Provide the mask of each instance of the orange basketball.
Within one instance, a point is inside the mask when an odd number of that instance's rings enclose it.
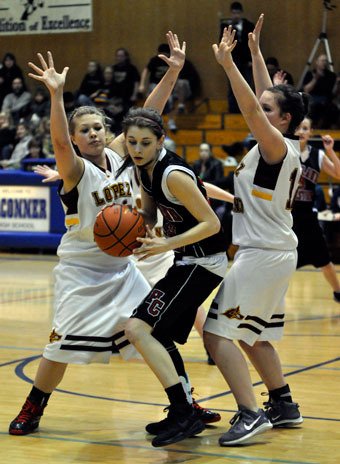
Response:
[[[146,231],[143,217],[134,209],[127,205],[114,204],[104,207],[98,214],[94,226],[94,238],[99,248],[106,253],[112,256],[119,257],[125,257],[131,255],[134,249],[142,244],[136,241],[136,237],[145,237]]]

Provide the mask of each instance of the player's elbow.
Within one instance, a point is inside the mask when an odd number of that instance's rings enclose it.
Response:
[[[217,234],[220,231],[221,227],[221,223],[217,216],[214,217],[216,218],[213,218],[210,224],[210,226],[209,230],[211,233],[211,235]]]

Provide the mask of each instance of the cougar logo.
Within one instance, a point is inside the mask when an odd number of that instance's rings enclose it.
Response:
[[[49,339],[50,343],[52,343],[58,341],[62,338],[62,336],[58,334],[57,333],[54,328],[53,329],[50,335]]]
[[[235,307],[237,308],[231,308],[227,310],[223,313],[227,318],[232,319],[236,319],[240,320],[244,319],[244,317],[240,312],[240,306]]]

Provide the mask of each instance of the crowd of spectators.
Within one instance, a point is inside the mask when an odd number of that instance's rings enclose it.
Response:
[[[22,161],[39,153],[39,158],[53,158],[53,149],[49,132],[50,100],[46,90],[39,86],[31,90],[26,87],[24,75],[13,54],[8,52],[4,55],[0,65],[0,169],[10,169],[30,166]],[[64,92],[64,101],[66,112],[70,113],[76,106],[91,105],[102,108],[111,121],[111,132],[115,134],[120,133],[122,120],[129,109],[140,99],[144,99],[152,90],[166,72],[167,65],[157,54],[169,54],[168,44],[160,44],[157,49],[157,53],[149,59],[141,73],[131,62],[129,51],[121,47],[115,51],[114,63],[106,66],[95,60],[88,61],[87,69],[74,92]],[[340,125],[340,75],[330,70],[326,54],[320,54],[315,60],[309,71],[305,74],[301,90],[310,94],[310,115],[315,129],[337,129]],[[201,93],[200,78],[195,66],[187,59],[173,93],[168,102],[164,113],[167,114],[168,129],[173,132],[177,131],[176,116],[193,108],[191,104]],[[246,51],[248,47],[245,37],[254,25],[243,16],[243,8],[241,2],[231,2],[230,7],[230,18],[221,19],[220,34],[226,25],[232,24],[236,28],[238,37],[238,45],[233,53],[240,69],[251,85],[251,61]],[[276,56],[266,57],[266,65],[274,83],[277,72],[283,74],[286,83],[294,85],[293,76],[287,71],[282,69]],[[238,163],[226,148],[227,157],[223,165],[232,166]],[[229,92],[229,113],[239,112],[233,103],[233,95]],[[211,163],[211,159],[204,165],[198,152],[197,165],[201,163],[203,167]]]

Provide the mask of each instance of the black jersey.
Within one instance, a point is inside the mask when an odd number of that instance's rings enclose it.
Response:
[[[175,198],[171,198],[171,193],[167,191],[166,180],[168,174],[174,170],[179,170],[188,174],[196,182],[199,189],[208,201],[206,190],[201,180],[195,174],[191,168],[181,157],[170,151],[163,149],[154,168],[152,181],[151,183],[146,171],[141,170],[141,181],[143,189],[153,198],[163,217],[163,222],[164,236],[169,237],[180,235],[193,227],[199,223],[194,216],[182,205]],[[188,256],[202,257],[218,253],[227,251],[227,241],[221,226],[220,232],[200,241],[175,250],[175,252]]]
[[[295,210],[296,211],[312,211],[314,203],[315,197],[315,190],[318,179],[320,174],[319,157],[319,149],[309,146],[309,157],[305,161],[301,161],[302,169],[302,174],[300,180],[300,184],[298,189],[296,195],[293,208],[293,214]]]

